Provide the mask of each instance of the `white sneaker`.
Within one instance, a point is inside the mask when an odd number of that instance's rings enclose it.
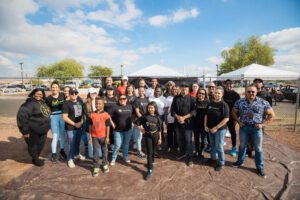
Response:
[[[74,155],[74,159],[78,159],[82,161],[86,159],[85,156],[84,156],[80,154],[79,154],[75,156]]]
[[[115,160],[112,160],[110,163],[111,166],[115,166]]]
[[[127,163],[132,163],[130,162],[132,161],[127,158],[126,158],[123,160]]]
[[[69,160],[67,164],[68,164],[69,168],[75,168],[75,165],[73,160],[71,160],[73,159]]]

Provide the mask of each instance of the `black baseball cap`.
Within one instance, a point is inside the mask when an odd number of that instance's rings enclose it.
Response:
[[[107,85],[106,90],[114,90],[114,87],[112,86],[108,86]]]
[[[254,83],[259,82],[259,83],[263,83],[263,79],[259,78],[255,78],[253,81]]]
[[[190,86],[186,83],[184,82],[180,84],[180,87],[188,87]]]
[[[72,88],[70,88],[69,93],[70,94],[78,94],[79,93],[76,89]]]
[[[228,82],[232,83],[234,82],[230,79],[228,79],[224,82],[227,83]]]

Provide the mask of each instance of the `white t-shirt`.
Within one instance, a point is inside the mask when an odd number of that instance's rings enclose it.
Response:
[[[171,107],[173,100],[174,96],[168,96],[166,99],[167,105],[166,103],[166,107],[168,107],[168,113],[167,117],[168,123],[174,123],[174,117],[171,116],[171,112],[169,111],[171,111]]]
[[[154,89],[151,87],[145,90],[145,96],[149,98],[150,100],[150,98],[154,98],[154,90],[156,89]]]
[[[165,97],[161,95],[161,96],[157,98],[153,97],[151,98],[150,96],[149,101],[149,102],[153,101],[156,102],[158,110],[159,115],[164,115],[164,108],[166,108],[167,102]]]

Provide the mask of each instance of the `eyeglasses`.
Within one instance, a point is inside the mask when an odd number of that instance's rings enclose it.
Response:
[[[248,94],[254,94],[256,92],[254,91],[247,91]]]
[[[127,100],[127,98],[119,98],[119,100]]]
[[[208,86],[208,88],[215,88],[215,86]]]

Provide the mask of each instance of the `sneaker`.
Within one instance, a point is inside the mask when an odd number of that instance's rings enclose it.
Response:
[[[266,176],[263,169],[257,169],[257,172],[258,176],[264,177],[265,179]]]
[[[131,163],[131,160],[127,159],[129,158],[124,158],[124,161],[127,163]]]
[[[238,161],[237,161],[231,165],[233,166],[231,167],[238,168],[244,165],[244,164]]]
[[[201,153],[199,153],[198,156],[199,159],[202,160],[204,159],[204,155]]]
[[[38,158],[36,159],[32,159],[32,163],[36,166],[40,167],[44,165],[44,160]]]
[[[108,165],[103,165],[103,171],[104,173],[108,173],[109,171]]]
[[[69,160],[67,164],[68,164],[69,168],[75,168],[75,165],[73,160],[71,160],[73,159]]]
[[[159,159],[161,157],[156,153],[154,156],[154,157]]]
[[[231,156],[236,157],[237,153],[236,152],[236,148],[234,147],[232,147],[231,154],[230,152]]]
[[[193,161],[188,161],[187,164],[188,167],[193,167]]]
[[[97,177],[99,174],[99,168],[98,167],[94,167],[92,172],[92,176],[95,177]]]
[[[141,151],[137,153],[137,156],[140,158],[146,158],[146,155]]]
[[[110,163],[111,166],[115,166],[116,161],[114,160],[113,159]]]
[[[60,152],[60,159],[61,161],[65,161],[67,158],[67,156],[64,150],[65,149],[61,149]]]
[[[145,178],[146,181],[150,179],[153,175],[153,170],[148,170]]]
[[[76,159],[78,159],[82,161],[86,159],[85,156],[84,156],[80,154],[79,154],[75,156],[74,155],[74,159],[78,160]]]
[[[171,148],[169,148],[168,147],[167,152],[171,152]]]
[[[215,171],[221,171],[224,167],[224,165],[218,164],[215,166]]]
[[[58,160],[57,154],[56,153],[52,153],[51,158],[52,163],[53,162],[57,162]]]

